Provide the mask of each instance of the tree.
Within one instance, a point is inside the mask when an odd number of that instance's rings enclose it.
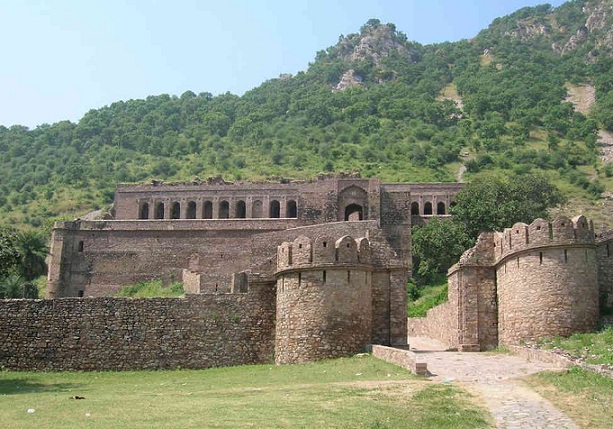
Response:
[[[464,251],[472,245],[472,242],[466,231],[465,227],[462,223],[449,220],[433,219],[424,226],[414,226],[412,230],[412,234],[413,256],[415,259],[418,275],[427,279],[430,276],[449,268],[452,264],[456,262]]]
[[[17,264],[19,254],[15,246],[15,243],[17,239],[17,233],[13,228],[0,227],[0,277],[5,276],[10,270],[13,267]]]
[[[469,236],[475,240],[480,231],[501,230],[518,222],[528,223],[537,218],[548,218],[548,208],[554,207],[564,202],[564,198],[558,189],[548,181],[546,177],[536,174],[527,174],[525,175],[513,175],[504,179],[496,178],[489,178],[475,181],[467,185],[456,197],[456,205],[449,210],[454,217],[454,221],[463,223]]]
[[[46,238],[36,231],[26,231],[17,234],[15,242],[15,248],[19,254],[16,268],[17,272],[27,281],[31,281],[47,272],[47,267],[45,260],[48,254],[48,248]]]

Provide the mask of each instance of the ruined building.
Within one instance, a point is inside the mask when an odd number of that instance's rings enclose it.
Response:
[[[570,335],[576,332],[587,332],[596,328],[600,309],[613,307],[613,236],[609,233],[595,234],[593,224],[582,215],[572,219],[560,217],[551,222],[541,219],[534,220],[530,225],[519,223],[501,232],[482,233],[475,246],[464,253],[459,262],[448,271],[448,302],[429,310],[426,318],[410,320],[409,335],[423,335],[441,340],[450,348],[466,351],[480,351],[492,349],[499,345],[516,345],[545,338]]]
[[[120,369],[182,367],[188,368],[274,361],[288,363],[350,355],[364,350],[369,344],[407,345],[406,282],[410,272],[411,225],[433,216],[446,216],[461,184],[429,184],[383,183],[379,180],[340,176],[323,176],[313,181],[289,181],[248,184],[212,180],[204,183],[117,185],[113,220],[61,222],[54,224],[46,298],[85,298],[12,303],[8,313],[26,314],[47,330],[36,331],[28,342],[11,328],[14,319],[0,320],[6,334],[0,349],[0,364],[8,367],[46,369]],[[150,300],[107,298],[123,286],[152,278],[183,282],[188,297]],[[2,347],[26,349],[2,359]]]

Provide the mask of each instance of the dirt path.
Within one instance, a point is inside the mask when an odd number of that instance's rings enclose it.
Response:
[[[545,399],[522,383],[518,378],[546,370],[558,370],[552,366],[538,362],[528,362],[521,358],[505,354],[465,353],[443,351],[444,347],[437,341],[424,338],[410,338],[411,350],[417,353],[423,353],[433,380],[445,383],[458,384],[479,395],[492,414],[498,428],[578,428],[572,421]]]

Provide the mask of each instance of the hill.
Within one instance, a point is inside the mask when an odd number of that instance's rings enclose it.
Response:
[[[229,93],[217,96],[187,91],[180,96],[160,95],[138,100],[121,101],[88,112],[77,124],[66,121],[29,130],[23,126],[0,127],[0,214],[6,223],[27,227],[49,227],[54,219],[75,217],[110,204],[116,182],[163,180],[186,180],[221,175],[230,180],[257,180],[283,177],[306,178],[323,171],[357,170],[365,177],[377,176],[388,181],[442,181],[467,180],[480,175],[543,171],[571,198],[566,212],[582,211],[604,223],[613,209],[603,197],[613,192],[613,167],[600,157],[610,149],[607,131],[613,131],[613,43],[613,0],[573,0],[556,8],[546,5],[522,9],[498,19],[472,39],[431,45],[410,42],[395,26],[371,19],[355,33],[340,37],[337,44],[319,52],[306,71],[271,79],[240,97]],[[593,97],[580,97],[581,88]]]

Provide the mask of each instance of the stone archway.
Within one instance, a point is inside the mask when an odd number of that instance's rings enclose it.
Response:
[[[363,207],[357,204],[349,204],[345,209],[345,214],[344,221],[359,221],[363,220]]]
[[[363,220],[368,219],[368,195],[365,190],[355,185],[351,185],[340,192],[338,199],[338,221],[357,220]]]

